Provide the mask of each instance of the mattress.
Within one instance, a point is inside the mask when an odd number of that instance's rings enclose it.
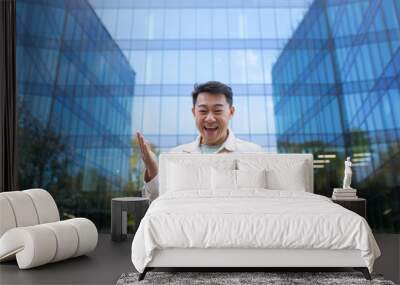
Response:
[[[197,191],[168,192],[159,197],[151,204],[136,233],[132,245],[132,261],[136,269],[141,273],[152,259],[156,250],[177,248],[182,249],[283,249],[310,249],[359,250],[366,265],[372,273],[373,261],[381,254],[368,224],[364,218],[334,203],[326,197],[307,192],[279,190],[253,189],[242,189],[241,191],[213,193],[209,194]]]

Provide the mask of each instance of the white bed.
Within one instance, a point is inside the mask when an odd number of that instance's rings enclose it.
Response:
[[[160,156],[160,169],[159,173],[160,195],[151,205],[140,225],[132,243],[132,261],[137,270],[142,273],[139,279],[143,279],[147,270],[157,267],[286,267],[352,267],[361,269],[367,279],[372,270],[374,261],[380,254],[379,248],[365,219],[319,195],[313,194],[313,159],[311,154],[259,154],[200,155],[186,154],[164,154]]]

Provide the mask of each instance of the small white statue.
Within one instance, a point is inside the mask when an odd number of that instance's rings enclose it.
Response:
[[[345,167],[343,183],[343,189],[353,189],[349,186],[351,185],[352,173],[352,168],[351,170],[352,163],[349,156],[346,160],[345,163]]]

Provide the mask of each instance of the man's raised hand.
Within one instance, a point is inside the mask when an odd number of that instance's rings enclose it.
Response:
[[[141,158],[145,165],[145,171],[144,178],[145,182],[147,182],[153,179],[158,173],[158,167],[157,158],[155,154],[151,149],[151,148],[150,144],[146,141],[144,137],[141,133],[137,132],[137,136],[141,157]]]

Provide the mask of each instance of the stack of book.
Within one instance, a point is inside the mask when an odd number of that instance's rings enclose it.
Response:
[[[348,200],[357,199],[357,190],[355,189],[350,189],[334,188],[333,194],[332,195],[332,199],[341,200]]]

